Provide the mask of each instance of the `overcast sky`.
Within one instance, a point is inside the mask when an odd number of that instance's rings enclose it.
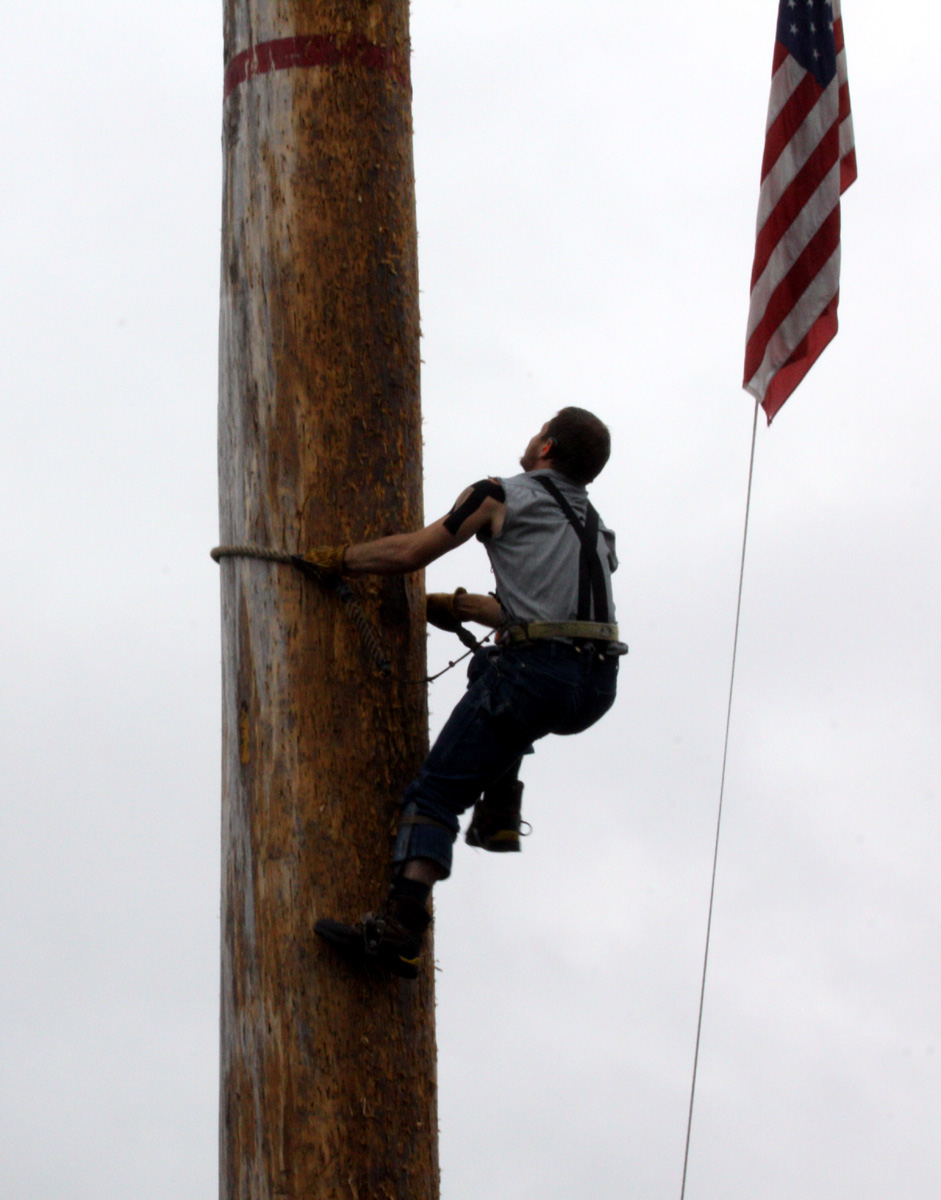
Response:
[[[739,386],[776,5],[770,0],[729,8],[604,0],[421,0],[413,6],[413,68],[423,325],[426,516],[441,516],[463,482],[513,470],[530,435],[563,403],[585,404],[610,422],[616,449],[592,496],[619,538],[618,615],[630,650],[615,711],[584,737],[544,742],[526,768],[526,813],[535,830],[521,855],[500,857],[458,848],[454,878],[437,891],[438,1020],[443,1200],[676,1199],[679,1195],[721,765],[753,404]],[[219,833],[219,640],[215,421],[221,161],[221,12],[218,3],[33,0],[4,11],[0,490],[4,497],[3,834],[0,844],[0,1196],[13,1200],[202,1200],[216,1192]],[[843,200],[842,332],[769,429],[760,424],[713,934],[687,1195],[690,1200],[936,1200],[941,1191],[941,962],[939,958],[939,425],[939,194],[932,117],[939,109],[938,7],[914,0],[896,26],[874,0],[843,2],[860,176]],[[429,587],[489,589],[483,552],[470,545],[429,569]],[[454,671],[430,698],[436,727],[463,686]],[[435,633],[428,660],[444,666],[457,644]]]

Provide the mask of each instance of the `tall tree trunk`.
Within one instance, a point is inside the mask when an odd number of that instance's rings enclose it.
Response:
[[[361,978],[316,941],[312,926],[318,915],[357,917],[383,900],[398,797],[426,751],[423,596],[420,578],[355,585],[393,660],[393,680],[380,678],[338,599],[285,565],[230,557],[221,564],[223,637],[223,929],[221,1024],[221,1195],[224,1200],[433,1200],[438,1194],[432,970],[427,966],[418,982]],[[417,262],[411,134],[407,0],[225,0],[224,186],[220,356],[221,541],[295,551],[316,544],[358,541],[422,524]]]

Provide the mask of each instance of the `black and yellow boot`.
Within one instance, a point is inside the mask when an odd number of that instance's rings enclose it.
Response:
[[[377,968],[405,978],[414,979],[418,974],[424,935],[432,919],[423,900],[418,897],[419,889],[424,888],[425,900],[430,889],[409,880],[398,880],[392,887],[387,901],[378,913],[365,915],[357,924],[347,924],[327,918],[318,919],[314,927],[316,933],[346,959],[357,966]]]
[[[471,823],[465,834],[467,844],[494,852],[512,852],[521,850],[520,840],[523,826],[529,831],[529,827],[521,818],[522,782],[515,780],[508,785],[495,785],[485,791],[474,807]]]

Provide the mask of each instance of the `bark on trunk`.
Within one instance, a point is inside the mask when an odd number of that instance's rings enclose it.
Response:
[[[394,679],[380,679],[341,603],[285,565],[225,558],[221,565],[223,624],[223,838],[220,1194],[224,1200],[436,1200],[438,1189],[432,970],[415,981],[361,979],[317,943],[312,924],[321,915],[356,918],[382,901],[398,799],[427,747],[424,665],[423,586],[419,577],[354,584],[392,659]],[[412,164],[407,0],[225,0],[224,186],[220,353],[220,541],[296,551],[315,544],[358,541],[422,524],[416,231]]]

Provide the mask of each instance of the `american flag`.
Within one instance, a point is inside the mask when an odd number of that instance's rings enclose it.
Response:
[[[762,175],[745,360],[744,387],[760,401],[770,422],[836,333],[840,267],[840,196],[857,177],[840,0],[780,0]]]

